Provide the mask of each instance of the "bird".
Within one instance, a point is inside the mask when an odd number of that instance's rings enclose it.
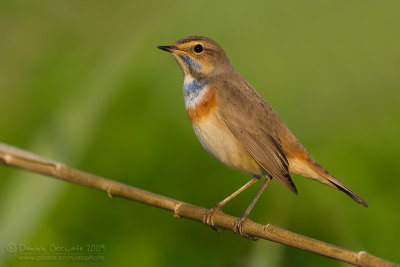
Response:
[[[249,213],[273,177],[297,196],[298,192],[290,175],[295,174],[310,178],[328,186],[341,190],[361,205],[368,207],[367,203],[349,188],[318,164],[282,121],[278,115],[273,109],[251,85],[235,70],[221,46],[210,38],[199,36],[190,36],[179,40],[174,45],[166,46],[156,46],[160,49],[171,53],[179,64],[184,76],[183,91],[185,106],[195,134],[206,151],[217,160],[226,166],[244,173],[252,175],[252,179],[236,191],[207,211],[203,217],[203,223],[209,225],[216,231],[213,220],[214,214],[220,211],[225,204],[263,177],[265,180],[255,197],[240,219],[235,222],[234,231],[245,237],[252,239],[254,238],[244,233],[243,228]]]

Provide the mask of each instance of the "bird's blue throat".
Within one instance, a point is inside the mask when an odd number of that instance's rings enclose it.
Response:
[[[185,55],[179,55],[181,58],[188,66],[193,68],[194,69],[198,70],[202,67],[200,63],[194,60],[190,57]]]
[[[196,99],[205,87],[205,85],[204,81],[194,79],[193,77],[189,76],[185,76],[184,82],[183,89],[184,98],[186,105],[190,105],[190,103],[191,103],[196,100]]]

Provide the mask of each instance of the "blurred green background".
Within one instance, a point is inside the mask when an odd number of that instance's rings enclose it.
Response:
[[[230,1],[3,1],[0,6],[0,140],[68,164],[76,168],[113,179],[173,198],[205,207],[211,207],[245,183],[250,177],[222,166],[204,151],[192,131],[184,106],[182,94],[182,74],[173,57],[157,49],[156,45],[169,45],[187,35],[204,35],[216,40],[226,51],[233,65],[270,103],[315,159],[367,201],[371,208],[365,209],[340,192],[299,176],[293,177],[299,191],[298,198],[273,180],[249,217],[257,222],[274,224],[352,250],[363,250],[392,261],[400,262],[399,230],[400,176],[399,168],[400,100],[400,1],[390,1],[253,1],[243,5]],[[267,241],[252,242],[228,231],[218,234],[202,224],[185,219],[175,219],[169,212],[122,199],[109,199],[106,193],[0,166],[0,266],[50,265],[54,262],[21,261],[18,253],[7,253],[8,243],[33,247],[66,246],[93,244],[105,246],[104,260],[83,262],[61,261],[58,265],[156,266],[349,266],[337,261]],[[258,183],[231,202],[224,211],[240,217],[262,183]]]

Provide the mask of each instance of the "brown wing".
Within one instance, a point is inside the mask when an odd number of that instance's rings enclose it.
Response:
[[[280,140],[274,127],[275,123],[280,121],[277,115],[272,109],[257,93],[251,86],[239,77],[233,80],[226,80],[222,83],[217,85],[217,91],[218,115],[226,124],[233,133],[243,144],[249,153],[265,171],[284,185],[294,193],[297,194],[296,188],[289,174],[288,167],[288,161],[282,149]]]

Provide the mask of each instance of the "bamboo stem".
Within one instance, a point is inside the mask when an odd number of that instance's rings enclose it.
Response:
[[[0,143],[0,162],[6,165],[15,167],[33,172],[39,173],[56,178],[107,192],[110,197],[116,196],[128,199],[164,209],[174,212],[174,216],[178,218],[182,217],[201,222],[204,215],[207,209],[173,199],[137,188],[108,179],[71,168],[64,164],[50,160],[6,144]],[[318,240],[295,233],[270,224],[264,225],[258,224],[250,220],[246,220],[243,230],[245,234],[294,247],[332,258],[358,266],[369,267],[394,267],[399,265],[374,256],[363,251],[356,252],[341,248]],[[225,214],[223,211],[215,213],[213,220],[215,226],[234,231],[235,221],[239,218]]]

